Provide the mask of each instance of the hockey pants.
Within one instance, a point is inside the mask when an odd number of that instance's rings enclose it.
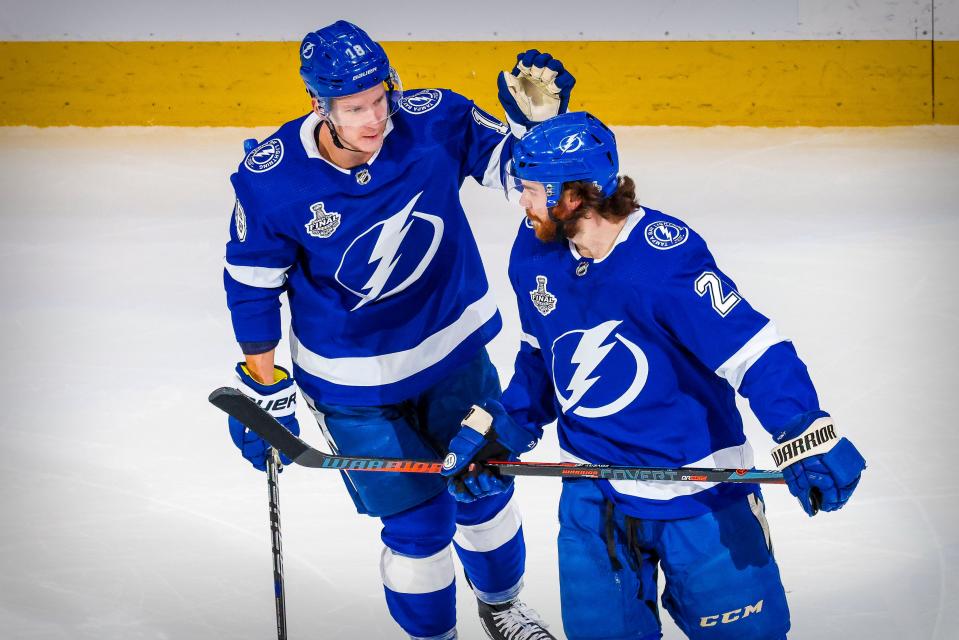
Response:
[[[384,547],[381,557],[381,569],[387,604],[394,619],[411,637],[444,640],[455,637],[455,579],[451,541],[477,597],[492,604],[513,599],[521,588],[526,555],[520,516],[512,498],[513,490],[468,504],[458,503],[447,493],[445,480],[437,475],[420,474],[347,472],[342,475],[359,512],[382,518]],[[334,452],[343,455],[441,459],[471,404],[502,395],[498,377],[484,349],[476,358],[418,396],[398,404],[370,407],[327,405],[306,398]]]
[[[760,495],[750,494],[719,510],[691,518],[671,520],[634,519],[625,516],[607,500],[593,480],[564,480],[560,505],[559,566],[563,624],[568,640],[654,640],[662,637],[657,598],[660,567],[666,580],[662,603],[685,635],[694,640],[784,640],[790,625],[785,595],[773,553]]]

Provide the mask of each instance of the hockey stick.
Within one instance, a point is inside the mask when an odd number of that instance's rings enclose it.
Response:
[[[308,467],[352,471],[423,473],[439,473],[443,468],[442,461],[330,455],[316,449],[292,434],[253,401],[236,389],[224,387],[211,392],[210,402],[245,425],[299,465]],[[485,466],[494,468],[504,475],[522,476],[574,477],[615,480],[641,480],[785,484],[781,472],[769,470],[643,467],[580,463],[503,461],[484,461]]]
[[[272,544],[273,568],[277,632],[279,640],[287,640],[287,633],[284,580],[283,571],[282,546],[280,522],[278,483],[278,470],[281,466],[278,453],[276,448],[271,448],[266,460]]]

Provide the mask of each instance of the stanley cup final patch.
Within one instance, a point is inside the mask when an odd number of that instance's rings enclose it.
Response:
[[[557,298],[546,289],[547,283],[547,276],[537,275],[536,280],[537,286],[535,290],[529,292],[533,304],[542,316],[546,316],[556,308]]]
[[[340,224],[341,220],[341,214],[334,212],[325,212],[324,202],[316,202],[309,207],[314,216],[305,226],[307,232],[310,236],[323,239],[328,238],[336,231]]]

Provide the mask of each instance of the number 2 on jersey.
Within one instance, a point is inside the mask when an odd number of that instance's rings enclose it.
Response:
[[[711,303],[713,308],[720,316],[724,317],[743,299],[735,290],[731,290],[724,297],[720,279],[715,273],[707,271],[700,275],[696,280],[694,284],[694,288],[697,294],[701,297],[709,293]]]

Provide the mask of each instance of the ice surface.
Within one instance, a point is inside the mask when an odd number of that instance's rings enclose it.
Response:
[[[242,157],[242,139],[269,132],[232,129],[14,129],[0,129],[0,338],[7,365],[2,368],[0,580],[0,636],[21,639],[261,639],[273,637],[273,597],[265,478],[244,463],[227,437],[223,415],[205,402],[208,391],[227,382],[237,356],[221,286],[221,259],[233,201],[228,175]],[[828,407],[870,462],[862,484],[846,510],[809,519],[781,486],[766,489],[769,518],[792,610],[793,639],[948,639],[959,634],[959,473],[955,471],[959,290],[959,126],[877,129],[636,128],[619,130],[624,171],[637,179],[641,201],[686,220],[706,237],[721,267],[736,279],[741,292],[794,339]],[[388,615],[380,592],[378,522],[355,514],[336,474],[292,467],[280,477],[290,638],[402,638]],[[468,183],[462,194],[507,322],[491,349],[493,361],[508,378],[519,328],[505,273],[506,258],[520,211],[497,193]],[[555,547],[558,480],[519,479],[529,556],[525,597],[561,633]],[[482,639],[466,583],[459,580],[460,634],[464,640]],[[770,440],[746,411],[759,466],[769,466]],[[305,406],[299,415],[308,441],[322,442]],[[556,459],[556,439],[551,433],[532,459]],[[671,622],[665,621],[666,638],[682,637]]]

